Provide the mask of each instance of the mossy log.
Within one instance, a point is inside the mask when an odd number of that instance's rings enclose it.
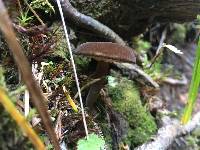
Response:
[[[144,32],[147,27],[156,22],[186,22],[194,20],[196,17],[196,15],[200,13],[200,0],[167,0],[169,1],[161,0],[116,0],[71,0],[71,4],[81,12],[86,15],[88,15],[98,20],[108,26],[112,29],[122,37],[126,39],[130,37]]]
[[[157,129],[154,118],[151,115],[148,111],[145,106],[142,105],[141,98],[138,90],[135,85],[132,81],[125,78],[109,76],[108,79],[108,83],[107,87],[109,95],[112,100],[112,107],[115,113],[112,113],[112,117],[113,115],[115,119],[111,119],[111,122],[113,122],[118,133],[115,135],[118,135],[118,142],[124,142],[133,148],[134,147],[139,145],[149,140],[155,133]]]

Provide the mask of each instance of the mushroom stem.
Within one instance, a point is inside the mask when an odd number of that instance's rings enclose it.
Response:
[[[91,86],[88,94],[86,100],[86,105],[89,109],[90,110],[94,109],[94,105],[97,100],[97,99],[99,95],[100,90],[102,89],[105,83],[105,80],[102,78],[102,79]],[[95,73],[95,77],[98,78],[102,77],[106,75],[108,74],[109,70],[109,63],[101,61],[100,61],[97,63],[97,67]]]

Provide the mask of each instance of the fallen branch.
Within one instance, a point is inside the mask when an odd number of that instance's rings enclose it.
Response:
[[[183,75],[182,74],[182,79],[175,79],[168,77],[163,80],[163,82],[168,83],[166,84],[177,85],[187,85],[188,83],[187,78]]]
[[[136,65],[125,63],[119,63],[115,62],[115,65],[120,68],[122,68],[120,69],[130,70],[130,74],[132,70],[133,71],[139,74],[140,75],[149,83],[154,87],[157,88],[159,88],[159,85],[147,74],[141,69]]]
[[[48,32],[49,30],[46,26],[38,25],[39,26],[34,26],[30,28],[26,28],[21,26],[14,23],[13,22],[13,26],[17,31],[17,32],[28,35],[29,36],[33,36],[39,34],[44,34]]]
[[[159,129],[157,134],[153,140],[154,141],[148,142],[134,149],[137,150],[166,150],[174,141],[177,137],[183,136],[190,133],[195,129],[198,127],[200,127],[200,112],[199,112],[195,114],[192,120],[185,125],[181,125],[179,121],[171,121],[167,120],[168,124],[163,127]],[[169,123],[170,121],[170,125]]]
[[[82,26],[84,28],[88,29],[101,35],[107,39],[107,37],[110,41],[118,43],[122,45],[126,45],[126,42],[118,35],[111,29],[103,24],[96,20],[91,17],[85,15],[76,10],[70,3],[69,0],[61,0],[61,4],[63,9],[64,17],[65,17],[70,20],[77,25]],[[56,4],[56,0],[52,0],[55,2]]]

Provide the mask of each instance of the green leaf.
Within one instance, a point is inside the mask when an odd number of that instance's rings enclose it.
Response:
[[[28,11],[30,10],[28,10],[24,12],[20,12],[20,16],[18,17],[17,18],[19,22],[19,23],[21,26],[25,26],[29,24],[33,19],[33,16],[28,16]]]
[[[105,145],[105,141],[101,138],[97,136],[98,135],[91,133],[93,134],[89,134],[88,137],[88,139],[81,139],[79,140],[77,145],[78,149],[79,150],[101,150],[103,149]]]
[[[188,101],[186,106],[184,110],[184,113],[181,120],[182,123],[185,124],[190,120],[193,110],[197,97],[198,93],[199,86],[200,80],[200,37],[199,39],[197,49],[195,62],[192,75],[192,79],[190,85],[189,93],[188,97]]]

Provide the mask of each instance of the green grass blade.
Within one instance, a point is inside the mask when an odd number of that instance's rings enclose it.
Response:
[[[197,49],[195,62],[192,75],[192,79],[190,85],[189,93],[188,97],[188,101],[186,106],[184,110],[184,113],[181,120],[182,123],[185,124],[189,121],[192,115],[192,112],[197,98],[199,86],[200,80],[200,37],[199,39]]]

